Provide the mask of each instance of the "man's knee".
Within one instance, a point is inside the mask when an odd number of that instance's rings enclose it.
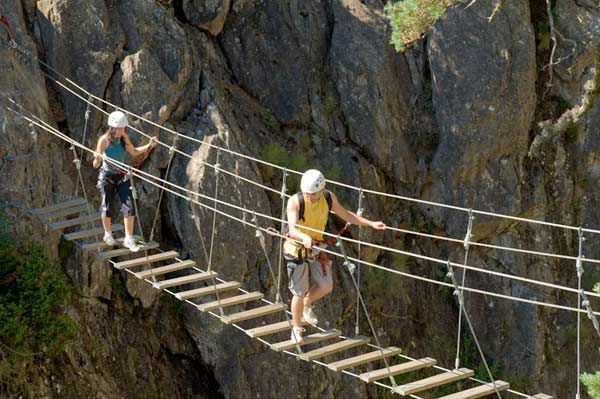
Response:
[[[321,285],[321,288],[325,294],[326,295],[330,294],[332,292],[333,288],[333,282],[328,282]]]

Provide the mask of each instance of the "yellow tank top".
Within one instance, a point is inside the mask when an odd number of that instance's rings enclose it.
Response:
[[[309,235],[314,240],[323,241],[323,234],[319,232],[313,231],[303,228],[303,226],[320,231],[324,231],[328,220],[329,208],[323,193],[322,192],[317,202],[311,204],[308,199],[304,196],[304,203],[305,207],[304,212],[304,220],[299,220],[297,226],[300,231]],[[284,245],[284,253],[293,256],[298,256],[298,251],[303,246],[287,239]],[[302,255],[304,257],[309,253],[305,250]]]

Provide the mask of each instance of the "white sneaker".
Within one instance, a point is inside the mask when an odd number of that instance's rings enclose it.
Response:
[[[303,320],[312,325],[316,325],[318,323],[318,319],[314,313],[312,309],[312,306],[307,306],[309,307],[304,307],[303,312]]]
[[[116,245],[117,243],[112,234],[113,233],[106,232],[103,238],[103,240],[107,245],[112,246]]]
[[[305,329],[301,327],[296,327],[295,325],[292,329],[291,336],[291,341],[295,344],[301,344],[303,341],[302,333],[306,330]]]
[[[132,252],[136,252],[140,250],[139,246],[135,243],[135,240],[131,237],[126,237],[123,242],[123,246],[127,248]]]

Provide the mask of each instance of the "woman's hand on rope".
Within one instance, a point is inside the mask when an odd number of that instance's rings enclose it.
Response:
[[[153,136],[153,138],[152,136],[148,145],[148,148],[151,149],[155,148],[158,144],[158,140],[157,138]]]
[[[372,222],[371,225],[372,228],[378,230],[385,230],[387,226],[386,225],[384,222],[380,221],[374,221],[376,222]]]

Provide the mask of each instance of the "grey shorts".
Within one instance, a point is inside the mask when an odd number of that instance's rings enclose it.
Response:
[[[325,266],[325,274],[323,270],[323,266],[319,260],[308,259],[300,263],[294,258],[287,257],[286,255],[288,279],[288,287],[293,295],[299,296],[303,296],[312,288],[316,286],[329,286],[333,283],[332,274],[332,263],[330,260]]]

